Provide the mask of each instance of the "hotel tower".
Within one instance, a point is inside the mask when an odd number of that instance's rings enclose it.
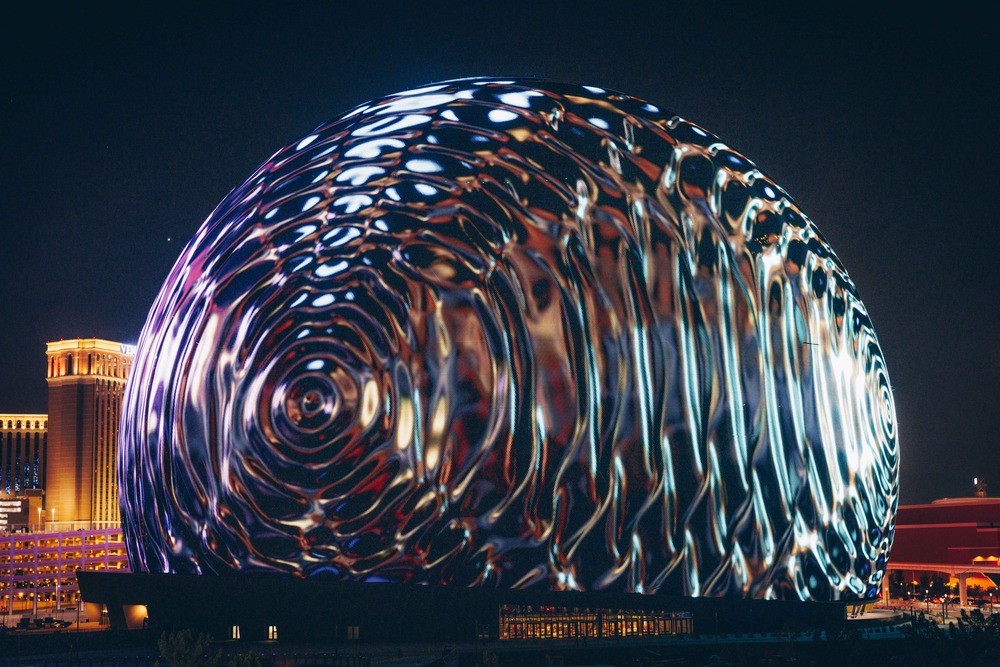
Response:
[[[116,472],[118,424],[124,387],[134,356],[134,346],[100,339],[73,339],[47,343],[48,421],[48,447],[45,475],[45,502],[48,519],[59,523],[68,522],[94,527],[120,521]]]

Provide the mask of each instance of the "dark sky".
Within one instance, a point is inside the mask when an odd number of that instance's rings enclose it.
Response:
[[[994,261],[998,244],[998,75],[992,22],[951,2],[926,15],[909,6],[905,14],[777,9],[704,3],[700,9],[676,9],[666,2],[591,9],[580,3],[499,3],[411,3],[411,9],[365,1],[351,11],[324,4],[281,3],[281,10],[226,3],[212,10],[161,3],[162,10],[46,6],[31,16],[4,21],[0,43],[3,239],[0,243],[0,411],[46,411],[44,341],[90,335],[135,343],[155,294],[185,242],[219,201],[275,150],[362,101],[439,80],[476,75],[530,75],[612,88],[645,98],[703,126],[749,157],[788,191],[819,226],[857,284],[877,330],[892,380],[900,427],[902,502],[909,503],[969,494],[973,475],[985,476],[1000,495],[1000,390],[1000,288]]]

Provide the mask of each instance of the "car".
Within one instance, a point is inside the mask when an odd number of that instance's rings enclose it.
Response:
[[[72,622],[64,620],[55,620],[54,623],[54,627],[59,628],[66,628],[71,626]]]

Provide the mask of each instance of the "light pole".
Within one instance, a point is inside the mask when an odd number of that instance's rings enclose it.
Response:
[[[80,647],[80,617],[81,607],[83,603],[82,599],[78,599],[77,599],[76,608],[77,606],[76,635],[75,641],[76,655],[77,660],[79,663],[80,654],[79,656]],[[77,593],[78,598],[79,598],[79,590]]]
[[[929,615],[929,589],[925,589],[925,594],[926,610]]]

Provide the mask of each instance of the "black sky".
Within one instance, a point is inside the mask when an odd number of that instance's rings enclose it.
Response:
[[[414,2],[409,10],[372,2],[345,9],[333,3],[281,3],[281,9],[232,4],[145,9],[79,4],[71,11],[49,5],[3,25],[0,68],[3,232],[0,253],[0,412],[46,411],[44,342],[90,335],[135,343],[150,304],[181,248],[224,195],[278,148],[362,101],[434,81],[476,75],[529,75],[608,87],[642,97],[702,125],[748,156],[788,191],[822,230],[858,286],[879,335],[893,385],[900,427],[903,503],[969,494],[973,475],[985,476],[999,495],[1000,282],[993,261],[998,251],[997,58],[991,21],[951,2],[930,13],[851,13],[843,6],[823,11],[705,4],[697,9],[671,7],[671,3],[619,4],[596,10],[580,3],[489,4]]]

